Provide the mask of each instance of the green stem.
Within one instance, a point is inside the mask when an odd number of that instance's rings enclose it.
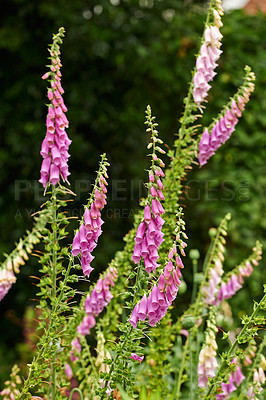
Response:
[[[95,184],[93,185],[93,189],[90,195],[86,205],[84,207],[84,212],[85,210],[87,208],[89,208],[93,201],[95,196],[95,191],[99,184],[100,176],[103,175],[104,171],[103,172],[104,163],[107,163],[106,155],[104,152],[101,156],[101,161],[100,159],[99,167],[95,181]],[[84,223],[84,213],[83,214],[80,224]]]
[[[22,395],[27,393],[29,388],[35,385],[31,382],[32,376],[33,372],[36,364],[37,365],[42,356],[46,347],[47,346],[43,345],[38,354],[33,361],[29,369],[29,373],[27,378],[24,383],[22,392],[18,400],[23,400],[23,399]],[[68,277],[69,276],[73,261],[73,256],[71,255],[66,273],[64,279],[60,293],[54,306],[54,316],[58,312],[60,305],[64,292],[64,288],[65,288]],[[53,327],[52,320],[44,336],[48,339],[45,343],[45,345],[48,341]]]
[[[52,188],[52,207],[53,211],[52,218],[52,231],[53,235],[52,244],[52,299],[56,299],[56,288],[57,268],[57,213],[56,194],[56,190],[54,186]]]
[[[72,390],[70,394],[69,400],[72,400],[72,396],[75,391],[79,393],[80,395],[80,400],[83,400],[83,395],[80,389],[79,388],[76,388],[72,389]]]
[[[192,350],[192,342],[191,337],[192,333],[190,330],[188,339],[189,343],[188,345],[189,347],[189,358],[190,374],[189,379],[190,377],[190,400],[192,400],[194,399],[193,386],[193,367]]]
[[[136,282],[135,280],[133,299],[133,305],[136,301],[136,297],[138,292],[139,281],[140,273],[140,263],[138,263],[137,267]],[[120,353],[122,353],[130,337],[133,330],[133,326],[131,325],[130,324],[130,328],[126,335],[126,336],[123,343],[122,344],[120,349]],[[119,356],[119,353],[116,353],[115,358],[114,358],[110,367],[109,373],[110,379],[112,374],[117,360]],[[106,379],[104,387],[105,391],[107,388],[107,386],[109,381],[110,380]],[[101,397],[101,400],[104,399],[104,393]]]
[[[52,306],[52,316],[55,315],[54,311],[55,307],[55,303],[57,288],[57,282],[56,284],[57,276],[57,247],[58,243],[57,236],[57,207],[56,190],[55,186],[52,186],[52,243],[52,297],[53,301]],[[51,392],[51,400],[55,400],[56,392],[56,357],[57,356],[53,355],[52,362],[52,366],[51,375],[52,379]]]
[[[189,339],[187,339],[184,346],[182,356],[181,367],[180,367],[178,379],[176,387],[174,393],[173,398],[174,400],[178,400],[182,391],[180,391],[182,383],[183,373],[185,366],[185,364],[187,353],[189,343]]]

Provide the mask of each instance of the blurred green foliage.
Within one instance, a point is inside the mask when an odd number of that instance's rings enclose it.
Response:
[[[43,203],[42,188],[38,183],[41,158],[39,151],[45,132],[46,88],[41,76],[46,72],[47,46],[60,26],[65,26],[66,35],[62,49],[64,100],[69,109],[68,116],[70,126],[68,133],[73,142],[70,148],[71,187],[77,194],[77,201],[70,208],[71,215],[80,215],[89,189],[94,180],[100,153],[106,152],[111,163],[109,201],[105,211],[104,233],[96,252],[95,266],[103,270],[115,251],[123,246],[121,239],[130,228],[134,211],[138,206],[138,199],[145,193],[142,184],[147,166],[146,147],[147,139],[143,123],[146,105],[150,104],[157,118],[162,139],[171,146],[178,128],[177,119],[181,116],[183,100],[187,90],[203,27],[205,7],[203,1],[163,0],[57,0],[4,0],[1,10],[0,44],[1,66],[0,127],[1,131],[0,162],[1,171],[0,182],[0,221],[2,228],[0,234],[0,247],[3,252],[10,252],[14,242],[32,223],[30,216]],[[202,257],[208,243],[208,228],[217,224],[226,212],[231,212],[228,265],[232,266],[248,255],[250,248],[257,238],[265,243],[266,219],[264,219],[266,200],[265,148],[266,140],[266,101],[265,97],[266,33],[265,15],[247,16],[240,10],[224,16],[222,56],[209,98],[207,117],[202,123],[208,125],[241,82],[244,65],[249,63],[257,77],[256,90],[233,136],[201,170],[195,169],[187,178],[186,185],[191,187],[185,196],[186,218],[191,247],[199,249]],[[10,363],[19,349],[12,347],[22,330],[22,317],[26,300],[34,295],[34,289],[28,277],[37,267],[37,260],[33,259],[28,267],[23,268],[17,283],[2,302],[0,312],[4,315],[1,332],[0,357]],[[255,278],[248,281],[250,298],[259,294],[261,273],[255,271]],[[239,314],[246,300],[247,292],[243,291],[236,300]]]

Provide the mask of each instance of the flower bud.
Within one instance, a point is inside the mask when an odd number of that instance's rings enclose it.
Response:
[[[194,316],[184,316],[182,322],[182,327],[185,329],[189,329],[193,327],[194,325],[195,327],[195,321],[196,323]]]

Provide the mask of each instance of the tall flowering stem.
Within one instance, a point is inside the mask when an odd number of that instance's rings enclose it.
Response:
[[[206,301],[204,301],[205,296],[204,293],[213,299],[213,295],[208,293],[209,287],[207,289],[209,278],[209,272],[213,266],[218,265],[220,266],[223,260],[223,256],[225,240],[224,238],[227,234],[227,228],[228,222],[231,217],[228,213],[223,219],[217,229],[213,228],[210,230],[211,232],[212,241],[204,261],[202,279],[195,301],[178,320],[174,326],[174,331],[180,331],[180,325],[184,329],[188,329],[189,338],[186,342],[186,344],[183,348],[183,353],[181,366],[179,371],[178,384],[176,390],[176,399],[180,397],[182,383],[185,382],[184,376],[184,372],[187,366],[186,363],[189,353],[189,362],[192,362],[193,353],[189,344],[197,337],[200,329],[203,325],[202,320],[202,314]],[[195,359],[198,359],[198,353],[196,355]],[[190,379],[192,371],[190,368]],[[200,351],[197,348],[197,353]]]
[[[106,203],[107,181],[108,176],[107,171],[108,164],[106,154],[102,154],[95,182],[87,203],[84,207],[84,213],[81,220],[79,228],[76,230],[72,244],[71,253],[72,260],[81,253],[80,262],[84,276],[88,278],[92,270],[91,263],[94,257],[91,254],[97,245],[98,239],[102,232],[101,228],[103,221],[101,218],[101,211]],[[74,362],[79,359],[82,348],[80,338],[89,334],[91,329],[95,327],[96,321],[95,319],[104,308],[110,301],[112,297],[109,287],[114,285],[117,275],[117,271],[114,267],[110,267],[103,276],[98,281],[95,287],[92,291],[90,295],[88,294],[85,300],[82,298],[80,305],[70,322],[68,331],[71,338],[70,349],[70,361]],[[66,357],[66,375],[72,374],[71,366],[68,363],[68,357]]]
[[[107,182],[106,179],[108,178],[107,171],[109,164],[107,161],[106,154],[102,154],[100,164],[93,190],[87,203],[84,208],[84,214],[79,228],[76,232],[74,237],[71,251],[73,256],[75,257],[81,254],[81,265],[84,275],[88,277],[93,269],[91,266],[91,262],[94,258],[91,253],[97,245],[98,239],[102,232],[101,228],[103,221],[101,218],[101,211],[106,203]]]
[[[52,285],[51,296],[52,314],[56,303],[57,291],[58,259],[60,248],[58,244],[57,203],[57,193],[55,186],[59,181],[61,176],[63,181],[67,181],[69,173],[67,161],[69,157],[68,149],[71,142],[65,131],[68,126],[68,121],[65,115],[67,110],[62,97],[64,91],[61,85],[61,74],[60,69],[62,65],[60,58],[60,46],[65,32],[64,28],[60,28],[57,34],[53,36],[53,42],[49,49],[51,62],[50,67],[50,71],[43,75],[43,79],[49,79],[50,87],[48,90],[48,98],[50,102],[46,119],[46,135],[42,143],[41,149],[41,153],[43,160],[41,167],[41,177],[39,181],[46,190],[47,183],[52,184],[52,230],[51,245],[52,249],[51,266],[51,275]],[[54,399],[56,394],[56,369],[55,356],[53,356],[51,368],[51,398]]]
[[[183,115],[180,120],[181,124],[179,131],[179,138],[175,141],[176,151],[176,156],[178,156],[182,142],[190,142],[194,129],[189,126],[200,116],[195,114],[198,108],[198,100],[196,96],[194,100],[195,88],[195,77],[197,73],[197,61],[192,74],[192,78],[190,83],[187,97],[184,99],[185,107]],[[215,13],[219,12],[219,16],[221,16],[223,12],[221,4],[221,0],[210,0],[210,4],[208,10],[201,42],[203,45],[205,38],[205,32],[206,28],[210,25],[210,22],[215,20]]]
[[[208,304],[215,299],[215,295],[217,292],[216,286],[221,279],[221,275],[223,274],[222,265],[224,258],[223,254],[225,250],[225,236],[227,235],[228,223],[231,218],[231,214],[227,213],[220,223],[217,229],[213,228],[209,231],[212,238],[212,241],[207,254],[204,261],[203,268],[203,277],[194,305],[192,305],[193,315],[194,313],[195,318],[200,318],[204,304]]]
[[[144,214],[143,218],[139,225],[136,233],[134,250],[132,259],[135,264],[139,263],[142,257],[144,262],[146,273],[154,272],[158,266],[157,261],[159,257],[158,253],[158,249],[163,241],[162,226],[164,222],[161,215],[165,212],[160,201],[165,200],[162,191],[164,187],[161,180],[164,175],[162,168],[164,167],[164,163],[158,156],[156,153],[160,153],[164,154],[165,152],[160,146],[163,142],[158,136],[158,132],[156,128],[158,124],[154,121],[155,117],[152,117],[150,105],[148,106],[146,112],[146,123],[149,127],[145,131],[150,134],[151,138],[147,149],[152,149],[152,153],[148,155],[151,157],[151,166],[149,172],[149,181],[146,185],[148,192],[148,196],[145,203]]]
[[[135,278],[135,282],[131,288],[132,301],[126,302],[127,308],[132,309],[136,306],[137,300],[141,297],[144,292],[144,287],[150,284],[150,280],[152,276],[151,272],[155,272],[159,265],[157,261],[159,257],[158,251],[160,246],[163,241],[163,234],[161,230],[164,221],[162,217],[164,210],[160,202],[164,200],[162,179],[164,175],[162,168],[164,168],[164,163],[158,155],[166,152],[161,148],[162,140],[158,137],[157,124],[151,113],[151,107],[148,106],[146,112],[146,122],[147,127],[146,131],[150,136],[150,141],[147,148],[153,150],[149,155],[151,158],[151,166],[148,172],[149,176],[149,180],[146,186],[148,190],[148,194],[147,199],[142,202],[144,209],[143,215],[140,216],[135,237],[135,244],[132,257],[132,260],[136,266],[135,270],[129,275],[131,279]],[[120,341],[116,346],[115,351],[116,353],[113,359],[108,373],[102,373],[101,377],[105,382],[104,387],[97,392],[103,400],[106,395],[107,388],[110,384],[111,389],[115,389],[115,384],[120,383],[121,375],[127,374],[127,385],[130,391],[130,386],[131,376],[128,369],[128,364],[132,358],[132,354],[137,354],[141,347],[139,347],[139,341],[143,336],[142,330],[144,326],[143,322],[137,329],[134,319],[134,315],[135,311],[133,309],[133,317],[125,325],[121,325],[120,329],[123,333]],[[142,261],[143,261],[145,272],[142,267]],[[123,364],[123,373],[120,369]],[[145,296],[142,302],[145,303]],[[133,362],[136,358],[137,357],[133,357]]]
[[[118,275],[117,269],[111,265],[105,272],[98,280],[91,293],[86,295],[85,302],[85,306],[82,298],[78,313],[74,315],[73,320],[75,326],[76,324],[76,320],[80,318],[78,314],[82,314],[82,320],[78,325],[76,329],[76,334],[74,338],[71,342],[70,360],[73,362],[81,358],[74,354],[77,353],[81,353],[82,349],[80,339],[81,336],[86,336],[90,334],[91,329],[95,327],[96,323],[96,319],[98,316],[110,302],[113,297],[109,288],[114,285]],[[71,329],[69,334],[72,334]],[[71,324],[70,328],[73,329]]]
[[[255,76],[248,65],[245,68],[245,75],[244,82],[237,92],[224,108],[218,118],[207,128],[205,128],[199,142],[199,155],[198,155],[200,166],[206,164],[208,160],[222,144],[226,142],[234,131],[235,127],[245,108],[246,103],[248,102],[251,94],[254,91],[255,85],[254,86]]]
[[[49,383],[48,387],[43,387],[44,392],[50,399],[54,396],[60,386],[61,374],[61,365],[60,354],[62,354],[65,347],[68,348],[68,338],[65,334],[65,327],[67,323],[67,315],[71,309],[68,303],[68,299],[73,297],[75,292],[69,285],[70,282],[75,282],[79,279],[74,273],[70,274],[73,267],[73,258],[71,255],[66,268],[63,264],[69,249],[62,247],[61,242],[65,237],[65,227],[69,222],[65,214],[60,211],[60,207],[66,206],[66,202],[59,197],[62,196],[71,195],[72,192],[62,187],[54,187],[50,199],[46,201],[45,205],[47,213],[50,217],[48,221],[50,228],[45,231],[45,235],[42,237],[46,252],[40,256],[39,261],[42,266],[40,271],[43,275],[38,284],[40,302],[38,306],[42,311],[39,323],[39,329],[43,331],[38,342],[36,352],[31,364],[28,365],[29,371],[27,378],[24,382],[21,391],[21,396],[17,398],[23,400],[30,398],[29,390],[39,385],[43,379]]]
[[[163,270],[160,275],[157,284],[154,284],[148,295],[144,294],[140,301],[136,304],[133,310],[129,322],[135,329],[139,320],[144,321],[147,317],[149,320],[149,325],[153,327],[165,316],[167,309],[171,306],[177,295],[181,282],[180,280],[181,276],[181,271],[184,267],[183,263],[177,251],[177,247],[180,241],[180,233],[177,227],[176,237],[168,254],[168,259]],[[180,246],[182,254],[185,241],[184,243],[182,239],[182,243]]]
[[[35,221],[32,230],[27,232],[15,245],[14,250],[10,254],[6,256],[6,260],[0,265],[0,301],[4,298],[10,289],[12,285],[16,282],[16,274],[20,274],[20,267],[23,266],[28,259],[35,245],[40,242],[42,235],[46,230],[46,226],[49,216],[46,210],[42,210],[35,215],[34,218]]]
[[[50,71],[43,75],[42,79],[47,79],[51,85],[48,89],[48,99],[50,102],[48,106],[48,113],[46,119],[46,135],[43,141],[40,154],[42,155],[43,159],[41,167],[41,177],[39,181],[43,186],[45,188],[47,184],[56,185],[60,180],[60,175],[63,181],[67,181],[67,179],[70,174],[68,168],[68,161],[69,155],[68,150],[71,142],[65,130],[68,127],[69,123],[65,114],[67,108],[64,103],[62,95],[64,91],[61,85],[61,74],[60,69],[62,65],[60,58],[60,46],[65,32],[64,28],[60,28],[57,34],[53,36],[53,42],[49,49],[51,62],[50,67]]]
[[[71,191],[60,186],[56,186],[60,179],[60,175],[65,182],[69,174],[67,162],[69,157],[68,150],[70,142],[65,131],[68,126],[68,121],[65,115],[66,109],[62,98],[63,90],[61,84],[61,75],[60,46],[64,32],[64,28],[60,28],[58,33],[53,36],[53,42],[49,50],[51,63],[50,70],[41,78],[50,80],[50,87],[48,91],[48,98],[51,102],[48,107],[48,114],[46,120],[46,136],[42,143],[41,154],[43,158],[40,183],[47,189],[47,183],[52,184],[50,199],[45,204],[49,217],[50,229],[44,238],[46,254],[40,257],[40,261],[44,275],[39,284],[41,301],[39,307],[42,311],[40,327],[45,331],[38,344],[37,354],[29,368],[29,375],[22,388],[22,396],[28,395],[29,388],[38,384],[39,380],[32,381],[38,367],[42,368],[42,363],[50,365],[50,376],[47,375],[49,370],[46,366],[46,379],[49,383],[49,388],[45,390],[51,399],[55,399],[57,391],[57,371],[61,369],[57,348],[63,345],[61,332],[66,323],[64,312],[68,310],[67,298],[73,296],[74,292],[67,284],[69,280],[76,281],[76,276],[69,277],[73,262],[71,257],[66,271],[63,265],[64,256],[68,253],[66,249],[62,248],[60,241],[65,237],[64,227],[68,222],[67,218],[59,209],[67,204],[59,196],[72,195]],[[58,278],[64,276],[63,282],[58,285]],[[49,337],[52,332],[53,338]]]
[[[50,71],[43,75],[43,79],[49,79],[50,85],[48,89],[48,98],[50,102],[48,106],[48,113],[46,119],[46,135],[42,143],[41,152],[43,159],[41,167],[41,177],[39,181],[45,189],[48,182],[52,187],[52,241],[51,239],[52,247],[52,294],[51,292],[52,299],[56,299],[57,294],[58,254],[59,249],[58,244],[57,209],[56,191],[55,186],[60,181],[60,177],[66,182],[69,175],[68,164],[67,162],[69,157],[68,149],[71,142],[66,133],[65,129],[69,124],[65,114],[67,110],[62,97],[64,91],[61,85],[61,74],[60,69],[62,65],[60,58],[60,46],[65,32],[64,28],[60,28],[57,34],[53,36],[53,42],[49,49],[51,62],[50,67]],[[52,362],[51,371],[51,394],[53,400],[56,393],[56,376],[55,357]],[[54,306],[55,302],[52,302],[52,313],[54,310]]]
[[[211,87],[209,84],[213,79],[216,74],[214,71],[217,65],[216,61],[218,60],[222,51],[220,50],[221,44],[220,42],[222,35],[219,30],[222,25],[221,18],[223,11],[220,0],[216,0],[211,5],[209,12],[209,20],[205,27],[203,43],[202,44],[199,55],[196,61],[196,70],[193,79],[193,94],[194,102],[197,104],[198,108],[207,96],[208,91]]]
[[[192,169],[193,160],[195,156],[195,147],[198,140],[194,139],[200,125],[194,123],[202,116],[199,112],[199,108],[193,97],[193,92],[195,88],[194,78],[197,71],[197,65],[195,65],[189,87],[187,96],[184,100],[185,105],[183,114],[179,121],[180,125],[173,149],[168,151],[168,155],[171,160],[170,167],[166,170],[164,184],[165,182],[165,194],[166,198],[165,207],[165,219],[166,223],[164,228],[165,238],[168,246],[171,240],[171,235],[175,227],[175,223],[174,216],[177,212],[184,199],[183,194],[186,190],[182,184],[186,177],[187,172]],[[215,25],[216,23],[218,28],[221,23],[217,23],[217,17],[219,20],[222,13],[221,0],[210,0],[209,6],[204,27],[201,43],[204,44],[205,32],[206,28],[211,24]],[[218,12],[219,18],[216,16]]]
[[[215,376],[215,370],[218,365],[216,358],[216,351],[218,347],[216,341],[216,334],[218,330],[216,326],[216,308],[212,307],[210,310],[209,317],[207,321],[207,327],[205,339],[205,342],[199,354],[198,373],[198,384],[199,388],[203,388],[207,386],[208,379]]]
[[[187,239],[187,235],[185,233],[185,223],[183,219],[183,212],[181,207],[176,216],[176,227],[174,231],[175,238],[168,252],[167,261],[164,262],[164,267],[160,274],[156,283],[151,288],[148,293],[144,292],[144,294],[140,301],[136,304],[129,320],[130,323],[135,330],[139,324],[141,324],[148,318],[150,326],[154,327],[165,315],[168,309],[173,303],[177,295],[181,282],[181,272],[184,267],[183,263],[179,254],[185,256],[184,248],[187,246],[183,238]],[[150,373],[155,377],[157,385],[160,378],[163,380],[165,375],[165,368],[167,364],[162,363],[166,360],[161,353],[158,357],[160,361],[152,368]],[[177,385],[176,396],[178,396],[181,383],[182,373],[181,371]],[[159,330],[155,330],[154,335],[154,340],[157,339],[156,335]],[[162,332],[165,326],[166,327],[169,320],[165,322],[166,325],[161,328]],[[184,361],[183,359],[181,369],[183,372]],[[156,353],[156,344],[154,344],[154,350]]]
[[[213,301],[214,304],[218,304],[223,300],[231,298],[237,291],[241,289],[245,278],[250,276],[252,274],[254,266],[256,267],[259,261],[262,257],[262,245],[258,240],[254,246],[252,254],[245,260],[241,264],[236,267],[225,276],[220,284],[216,293],[216,297]]]

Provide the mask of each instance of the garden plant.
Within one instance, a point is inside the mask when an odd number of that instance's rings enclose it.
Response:
[[[76,200],[72,188],[68,163],[71,142],[66,131],[69,125],[61,80],[61,47],[65,33],[65,29],[60,27],[49,48],[49,70],[42,77],[47,84],[48,109],[46,120],[46,133],[41,146],[42,161],[39,182],[43,187],[46,199],[39,212],[35,212],[33,228],[21,238],[0,267],[0,300],[9,295],[9,290],[19,277],[19,272],[32,253],[37,256],[40,275],[34,278],[38,288],[38,300],[33,318],[36,325],[35,342],[31,361],[23,371],[15,364],[10,373],[10,379],[3,384],[0,395],[3,400],[28,399],[42,400],[71,399],[181,399],[263,399],[266,366],[264,333],[266,301],[266,286],[261,281],[261,300],[255,301],[251,315],[242,315],[236,329],[232,321],[231,299],[243,286],[245,281],[259,265],[262,255],[262,245],[258,240],[250,251],[250,255],[229,271],[225,269],[226,238],[230,228],[231,214],[227,213],[218,226],[209,229],[210,243],[206,255],[200,255],[198,249],[186,250],[189,239],[186,233],[185,214],[182,204],[186,175],[193,167],[203,166],[234,133],[255,87],[255,76],[249,66],[243,66],[243,83],[223,107],[219,114],[204,127],[200,121],[206,109],[208,119],[208,96],[222,52],[222,0],[210,0],[200,46],[184,106],[178,133],[171,149],[160,139],[158,124],[149,105],[144,115],[148,140],[147,152],[150,162],[145,185],[146,196],[140,199],[140,211],[135,215],[133,227],[124,239],[124,249],[116,253],[113,259],[100,275],[93,266],[93,253],[96,246],[101,246],[101,236],[104,232],[103,209],[108,201],[108,171],[109,163],[105,154],[101,155],[97,172],[80,220],[75,219],[76,227],[75,232],[67,231],[72,217],[65,211],[68,203]],[[184,270],[192,268],[193,284],[189,291],[190,299],[184,296],[185,289]]]

